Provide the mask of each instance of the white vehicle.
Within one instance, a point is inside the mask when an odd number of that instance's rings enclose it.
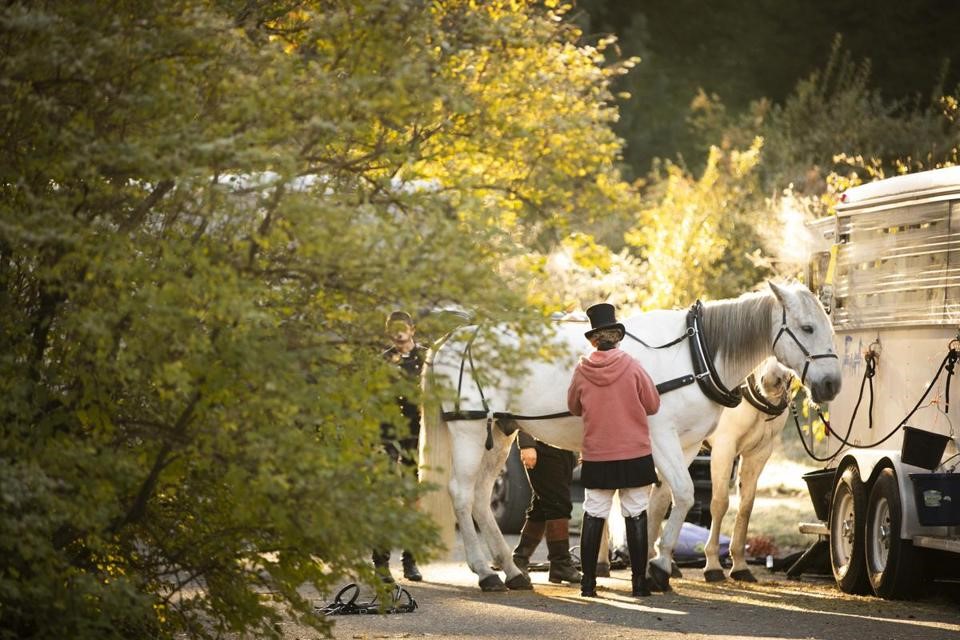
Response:
[[[835,215],[809,224],[820,245],[811,262],[808,275],[811,290],[818,294],[831,315],[843,369],[842,392],[829,406],[830,427],[823,461],[828,470],[819,473],[826,482],[820,496],[807,478],[822,525],[801,525],[801,530],[827,537],[833,575],[840,589],[848,593],[872,593],[885,598],[904,598],[917,594],[919,586],[932,580],[960,554],[960,387],[952,381],[952,366],[960,352],[960,166],[891,178],[847,190]]]

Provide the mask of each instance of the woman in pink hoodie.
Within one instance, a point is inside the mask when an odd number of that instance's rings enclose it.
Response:
[[[584,512],[580,550],[583,577],[581,584],[582,597],[596,597],[596,565],[605,522],[611,508],[614,491],[620,491],[621,511],[626,520],[627,543],[631,561],[632,593],[635,597],[650,595],[646,582],[647,544],[647,509],[651,484],[656,481],[647,417],[659,411],[660,398],[655,385],[641,364],[617,347],[625,335],[625,327],[615,320],[614,306],[602,302],[586,310],[592,328],[584,334],[597,350],[578,362],[568,393],[568,407],[572,414],[582,416],[584,425],[581,478],[585,489]]]

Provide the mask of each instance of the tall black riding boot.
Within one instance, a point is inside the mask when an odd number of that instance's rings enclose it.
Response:
[[[596,597],[596,573],[598,556],[604,529],[605,519],[589,515],[585,513],[583,519],[580,537],[580,550],[582,574],[581,587],[581,595],[585,597]]]
[[[526,574],[529,566],[530,558],[540,543],[544,536],[546,525],[546,521],[531,520],[527,518],[524,523],[520,535],[520,539],[517,546],[513,552],[513,561],[516,566]]]
[[[402,554],[402,560],[403,574],[405,579],[416,582],[422,581],[422,575],[416,563],[415,558],[411,552],[404,550]]]
[[[376,573],[384,583],[393,584],[395,581],[390,571],[389,563],[391,555],[390,551],[373,551],[373,561]]]
[[[645,511],[639,515],[625,518],[627,543],[630,557],[632,580],[632,596],[637,597],[645,597],[650,595],[646,577],[646,566],[648,558],[648,546],[647,515]]]
[[[568,582],[573,583],[580,583],[582,576],[573,565],[569,545],[569,519],[552,519],[546,521],[546,536],[548,551],[548,559],[550,563],[548,580],[552,583]]]

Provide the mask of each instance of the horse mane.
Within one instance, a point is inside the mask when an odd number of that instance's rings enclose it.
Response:
[[[749,371],[769,354],[772,329],[772,314],[774,305],[779,304],[770,290],[755,292],[748,292],[736,298],[703,303],[703,329],[706,343],[716,359],[718,365],[727,370]]]

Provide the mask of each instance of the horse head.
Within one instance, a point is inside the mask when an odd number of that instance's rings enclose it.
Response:
[[[841,366],[833,344],[834,333],[830,320],[818,299],[804,286],[799,284],[779,285],[769,282],[769,287],[780,304],[779,316],[773,324],[773,354],[780,363],[798,373],[802,383],[809,389],[813,400],[818,403],[832,400],[839,393],[841,382]]]
[[[792,371],[784,366],[774,357],[770,357],[761,365],[759,373],[759,386],[761,394],[769,401],[774,404],[779,402],[788,392],[794,375]]]

